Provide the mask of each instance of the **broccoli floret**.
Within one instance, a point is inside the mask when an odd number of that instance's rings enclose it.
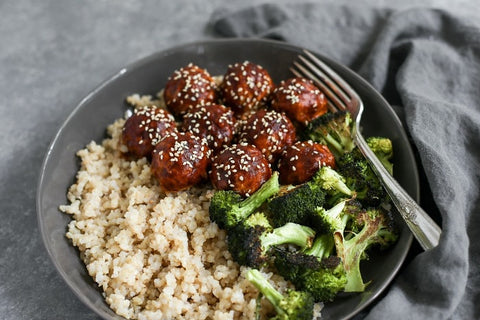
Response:
[[[333,234],[337,231],[352,230],[356,230],[364,224],[361,221],[357,219],[358,213],[364,210],[363,209],[360,202],[355,199],[344,199],[328,210],[322,207],[317,208],[312,216],[312,222],[314,225],[325,233],[329,234]]]
[[[315,301],[331,301],[336,296],[338,292],[343,290],[345,286],[347,278],[341,261],[337,256],[333,255],[334,243],[332,234],[325,234],[318,237],[317,238],[311,248],[302,252],[297,251],[277,250],[275,257],[275,265],[280,275],[294,284],[296,288],[309,292],[313,297]]]
[[[294,223],[288,223],[281,227],[273,228],[266,217],[263,213],[255,213],[244,221],[228,231],[227,238],[228,249],[235,261],[240,264],[258,268],[266,264],[270,257],[270,252],[273,247],[285,244],[292,244],[302,248],[311,247],[315,233],[312,228]]]
[[[307,292],[292,290],[287,290],[284,295],[274,288],[258,270],[254,269],[249,269],[246,274],[246,277],[273,306],[277,314],[271,319],[280,320],[311,320],[313,316],[314,301],[311,295]]]
[[[324,205],[325,199],[325,192],[316,184],[310,181],[299,186],[289,188],[269,200],[268,205],[268,209],[272,217],[272,224],[276,227],[281,226],[289,222],[303,224],[307,223],[309,217],[316,208]]]
[[[272,222],[275,227],[291,222],[302,224],[309,224],[312,215],[318,207],[323,207],[326,202],[329,206],[333,205],[342,199],[353,196],[353,192],[345,184],[345,180],[340,174],[330,167],[322,167],[315,174],[311,180],[297,187],[288,186],[282,188],[286,189],[273,197],[268,202],[268,209],[272,218]]]
[[[303,251],[305,254],[313,256],[320,260],[328,258],[332,255],[334,247],[334,243],[333,238],[331,235],[327,234],[322,234],[316,238],[312,246],[311,247],[304,250]]]
[[[225,229],[231,228],[240,222],[245,219],[264,203],[269,197],[277,193],[280,188],[278,177],[278,173],[274,172],[269,180],[268,180],[255,192],[250,196],[243,200],[240,195],[230,190],[221,190],[216,192],[213,196],[210,203],[209,212],[210,218],[213,222],[217,223],[220,228]]]
[[[316,213],[314,216],[314,221],[327,233],[332,234],[338,230],[344,230],[347,224],[351,217],[343,212],[345,205],[345,201],[341,201],[333,207],[329,209],[326,209],[322,207],[317,208]]]
[[[328,234],[333,234],[337,256],[342,262],[346,277],[345,292],[360,292],[364,291],[366,284],[363,282],[360,270],[360,261],[367,258],[366,250],[371,246],[375,244],[385,248],[395,242],[397,237],[392,218],[388,213],[380,209],[373,208],[363,209],[358,201],[354,200],[345,200],[334,207],[328,210],[321,208],[317,209],[317,214]]]
[[[328,261],[329,265],[322,264],[322,267],[315,271],[309,272],[303,275],[301,289],[310,293],[311,293],[315,301],[320,301],[324,302],[333,300],[340,291],[344,291],[345,286],[347,282],[346,273],[340,259],[334,256]]]
[[[371,168],[370,165],[358,148],[355,148],[352,152],[344,154],[337,162],[337,170],[345,179],[345,183],[350,189],[355,191],[356,197],[358,199],[367,207],[374,207],[378,206],[388,198],[387,194],[380,181]]]
[[[327,145],[336,158],[354,149],[355,145],[352,137],[353,123],[350,113],[346,111],[341,111],[333,113],[329,112],[313,120],[308,124],[304,133],[304,138],[313,140],[313,141]]]
[[[299,287],[301,276],[308,270],[317,270],[321,267],[321,263],[319,259],[313,255],[309,255],[302,251],[292,251],[285,248],[275,248],[274,253],[274,258],[273,262],[278,274],[290,281],[296,286],[294,287]],[[311,246],[315,245],[315,243]]]
[[[385,248],[395,242],[397,238],[397,234],[394,226],[392,217],[384,211],[380,209],[371,208],[357,213],[354,219],[358,221],[358,225],[364,225],[357,233],[353,234],[345,233],[339,230],[334,233],[335,245],[338,257],[342,260],[346,275],[347,280],[344,291],[347,292],[363,292],[367,284],[363,282],[362,276],[360,270],[360,261],[367,258],[367,249],[373,245],[378,245]]]
[[[256,212],[248,217],[247,219],[229,230],[227,234],[227,243],[229,251],[236,262],[242,265],[260,265],[264,263],[264,258],[260,261],[251,261],[253,256],[259,249],[260,245],[258,239],[265,232],[271,232],[273,228],[264,213]]]
[[[322,207],[317,208],[314,216],[312,216],[315,226],[326,234],[333,235],[337,233],[345,234],[347,232],[355,232],[361,229],[364,225],[363,212],[365,211],[361,205],[361,203],[355,199],[348,199],[340,202],[330,209],[326,209]]]
[[[371,150],[372,150],[383,165],[392,176],[393,172],[393,164],[391,160],[393,156],[393,147],[392,142],[390,139],[383,137],[370,137],[365,140]]]
[[[329,205],[333,205],[342,199],[353,196],[354,194],[350,188],[345,184],[346,180],[340,173],[333,169],[327,166],[321,168],[313,177],[312,182],[317,185],[327,193],[327,201]]]

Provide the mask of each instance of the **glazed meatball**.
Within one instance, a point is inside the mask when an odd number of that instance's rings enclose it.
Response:
[[[182,126],[182,130],[186,132],[190,132],[197,136],[206,140],[208,145],[211,150],[216,151],[220,149],[225,145],[229,145],[233,138],[235,130],[235,119],[232,110],[222,105],[214,104],[211,105],[198,107],[184,115]]]
[[[305,141],[301,142],[298,142],[286,148],[282,154],[279,160],[278,166],[280,182],[282,184],[290,184],[294,185],[303,183],[311,179],[314,174],[323,166],[335,167],[335,159],[333,155],[330,151],[327,146],[309,141]]]
[[[223,99],[225,105],[231,108],[238,116],[256,107],[260,102],[265,101],[275,86],[268,72],[260,66],[248,61],[241,63],[237,63],[228,67],[220,88]]]
[[[222,150],[214,157],[210,174],[210,180],[215,188],[221,190],[232,190],[245,197],[250,195],[258,189],[266,181],[271,177],[272,172],[268,162],[263,155],[261,151],[254,146],[244,143],[240,144],[234,144]]]
[[[201,139],[189,133],[179,132],[181,133],[173,133],[163,138],[156,146],[152,154],[152,160],[151,169],[159,184],[162,190],[166,192],[170,192],[184,190],[197,184],[208,177],[207,171],[207,167],[209,163],[209,150],[205,142]]]
[[[304,125],[327,112],[327,101],[323,93],[315,86],[311,80],[299,77],[295,77],[281,82],[279,86],[273,91],[271,101],[271,107],[280,112],[285,112],[290,119],[294,120]]]
[[[294,143],[296,138],[296,134],[294,126],[285,114],[277,112],[273,110],[268,111],[264,109],[261,109],[256,112],[251,114],[241,127],[240,132],[240,141],[246,142],[254,145],[261,150],[265,157],[270,163],[275,163],[282,151],[288,146]]]
[[[204,105],[216,102],[216,84],[214,80],[207,71],[193,64],[189,64],[189,65],[178,70],[177,70],[169,77],[164,89],[164,99],[168,109],[176,116],[180,116],[186,113],[191,108],[198,105]]]
[[[136,111],[132,116],[127,119],[124,125],[122,133],[122,141],[127,147],[130,153],[140,158],[146,156],[150,156],[155,146],[162,137],[169,133],[176,131],[176,124],[173,116],[166,110],[152,106],[146,106]]]

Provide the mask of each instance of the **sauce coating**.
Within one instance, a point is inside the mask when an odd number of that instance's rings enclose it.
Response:
[[[235,130],[235,118],[232,110],[222,105],[214,104],[211,105],[198,107],[189,112],[184,115],[182,126],[182,130],[186,132],[190,132],[199,137],[205,139],[210,149],[214,151],[220,150],[224,146],[230,144],[234,136]]]
[[[328,111],[327,105],[327,101],[323,93],[315,86],[311,80],[305,78],[297,77],[295,78],[291,78],[281,82],[279,86],[272,92],[271,107],[280,112],[285,112],[289,118],[305,125],[312,120],[322,115]]]
[[[164,89],[164,99],[168,109],[176,116],[180,116],[186,113],[190,109],[198,105],[205,105],[215,103],[216,99],[216,84],[214,80],[207,71],[191,63],[189,65],[178,70],[177,70],[169,77]]]
[[[265,157],[270,163],[274,163],[285,148],[286,147],[294,143],[296,138],[296,132],[294,126],[285,114],[277,112],[273,110],[268,111],[264,109],[260,109],[254,113],[252,113],[242,125],[240,131],[240,141],[246,142],[255,145],[263,153]]]
[[[244,143],[239,144],[234,144],[222,150],[214,157],[210,174],[210,180],[215,188],[219,190],[232,190],[238,193],[242,196],[247,197],[260,188],[261,185],[271,177],[272,172],[268,161],[266,160],[261,151],[254,146]]]
[[[267,99],[274,87],[273,81],[267,71],[260,66],[248,61],[241,63],[236,63],[229,66],[224,76],[223,82],[220,86],[221,93],[225,105],[231,108],[238,116],[255,108],[259,104]]]
[[[137,109],[133,115],[127,119],[124,125],[122,133],[122,141],[127,147],[130,153],[140,158],[146,156],[150,156],[155,146],[161,139],[165,135],[176,131],[176,124],[173,116],[167,111],[163,109],[151,106],[146,106],[140,109]]]
[[[156,146],[152,154],[152,159],[151,168],[154,175],[157,179],[162,190],[166,192],[179,191],[187,189],[199,183],[208,177],[207,172],[207,167],[209,163],[209,155],[210,151],[204,140],[197,137],[188,132],[181,132],[168,135],[161,140]]]
[[[311,179],[316,172],[323,166],[335,167],[335,158],[327,146],[310,141],[301,141],[287,147],[282,154],[279,160],[278,167],[280,183],[283,184],[290,184],[294,185],[303,183]]]

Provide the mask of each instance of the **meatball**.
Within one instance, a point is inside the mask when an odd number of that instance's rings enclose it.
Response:
[[[216,84],[214,80],[207,71],[193,64],[189,64],[189,65],[178,70],[177,70],[169,77],[164,89],[164,99],[168,109],[176,116],[180,116],[186,113],[189,109],[198,105],[204,105],[216,102]]]
[[[232,110],[222,105],[212,104],[213,105],[197,107],[183,117],[182,130],[186,132],[190,132],[203,139],[205,139],[210,149],[214,151],[221,149],[225,145],[229,145],[233,138],[235,130],[235,119]]]
[[[305,78],[295,77],[281,82],[279,86],[273,91],[271,101],[271,107],[280,112],[284,112],[293,120],[305,125],[312,120],[322,115],[328,111],[327,105],[327,101],[324,94],[315,86],[311,80]]]
[[[245,121],[240,130],[240,140],[254,145],[261,150],[265,157],[270,163],[275,163],[282,151],[288,146],[294,143],[296,138],[296,134],[294,126],[285,114],[274,111],[275,110],[268,111],[264,109],[261,109],[256,112],[251,114],[247,120]]]
[[[122,141],[127,147],[130,153],[140,158],[146,156],[150,156],[155,146],[162,137],[169,133],[176,131],[176,124],[173,116],[166,110],[152,106],[147,106],[137,110],[131,117],[129,117],[125,122],[122,133]]]
[[[250,195],[258,189],[266,181],[271,177],[272,172],[268,162],[263,155],[261,151],[254,146],[244,143],[239,144],[234,144],[222,150],[214,157],[211,171],[209,175],[212,183],[215,188],[221,190],[232,190],[245,197]]]
[[[173,133],[163,138],[156,146],[152,154],[152,160],[151,169],[159,184],[162,190],[166,192],[170,192],[184,190],[197,184],[208,177],[207,171],[207,167],[209,163],[209,150],[205,142],[201,139],[187,132],[181,132],[179,133]]]
[[[237,63],[228,67],[220,88],[223,99],[226,106],[231,107],[234,112],[239,115],[256,107],[260,102],[265,101],[275,86],[268,72],[260,66],[248,61],[241,63]]]
[[[298,142],[286,148],[279,159],[278,165],[280,184],[290,184],[294,185],[303,183],[311,179],[314,174],[323,166],[335,167],[335,158],[327,146],[309,141],[305,141],[301,142]]]

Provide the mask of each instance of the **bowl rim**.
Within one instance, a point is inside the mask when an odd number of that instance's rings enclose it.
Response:
[[[276,47],[281,50],[286,49],[293,51],[300,51],[303,47],[277,40],[253,38],[224,38],[222,39],[211,39],[187,42],[156,51],[127,64],[101,82],[79,101],[57,129],[55,134],[45,152],[36,186],[36,208],[37,222],[41,235],[43,244],[56,270],[74,293],[88,308],[99,316],[104,317],[95,306],[77,287],[61,267],[51,249],[42,218],[45,214],[42,208],[42,187],[45,183],[46,175],[45,171],[52,152],[67,126],[75,115],[80,112],[84,105],[91,100],[106,87],[130,71],[161,57],[189,47],[216,45],[225,45],[253,43]],[[384,105],[389,108],[393,120],[401,130],[398,132],[402,139],[408,142],[407,154],[411,164],[411,178],[416,190],[412,196],[418,203],[420,199],[420,181],[417,164],[412,147],[404,126],[398,115],[386,100],[372,85],[350,68],[314,50],[309,51],[323,59],[328,63],[344,69],[357,81],[369,91],[374,92]],[[368,297],[368,302],[363,304],[360,308],[356,308],[349,314],[343,319],[349,319],[373,303],[385,290],[390,285],[404,263],[413,241],[413,236],[410,232],[406,241],[406,249],[399,258],[399,262],[376,292]],[[119,319],[124,318],[116,314]]]

